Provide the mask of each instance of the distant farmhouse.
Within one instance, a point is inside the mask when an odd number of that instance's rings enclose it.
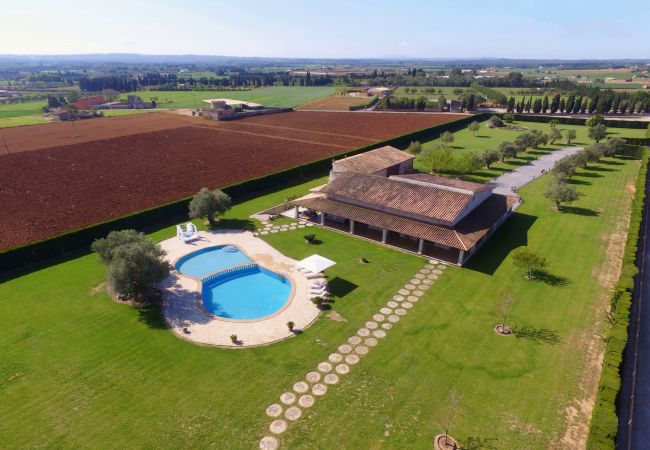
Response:
[[[268,108],[261,104],[257,103],[231,99],[222,98],[212,99],[203,100],[203,102],[209,104],[210,108],[202,109],[198,114],[206,119],[219,120],[231,120],[236,118],[259,115],[270,114],[290,109]]]
[[[104,103],[94,106],[95,109],[153,109],[157,106],[155,101],[146,102],[138,96],[134,95],[128,95],[126,103],[122,101],[114,102]]]
[[[329,181],[326,185],[313,189],[311,193],[292,202],[298,214],[317,224],[343,231],[447,262],[461,267],[520,204],[518,198],[494,193],[489,185],[413,172],[413,156],[390,146],[386,146],[375,150],[333,162]]]
[[[79,110],[87,110],[96,107],[96,106],[104,104],[106,101],[103,96],[99,96],[85,97],[78,100],[70,105]]]

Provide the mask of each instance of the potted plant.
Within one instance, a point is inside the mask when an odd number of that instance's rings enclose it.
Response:
[[[312,302],[317,308],[322,309],[322,308],[324,305],[325,301],[322,297],[318,296],[313,298],[312,297]]]
[[[305,242],[309,244],[313,243],[315,238],[315,234],[311,233],[304,235]]]
[[[294,331],[295,323],[292,321],[290,321],[286,324],[290,332],[292,332]]]
[[[238,340],[238,338],[236,334],[232,334],[231,336],[230,334],[230,338],[232,342],[232,343],[237,344]]]

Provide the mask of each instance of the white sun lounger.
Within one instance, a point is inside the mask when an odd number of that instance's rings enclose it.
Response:
[[[199,238],[198,231],[196,227],[193,223],[189,222],[185,224],[185,230],[182,225],[177,225],[177,237],[185,243],[195,240]]]

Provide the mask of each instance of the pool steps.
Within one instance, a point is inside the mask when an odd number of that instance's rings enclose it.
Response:
[[[242,273],[251,273],[259,271],[259,265],[255,263],[247,263],[236,266],[229,267],[206,276],[201,279],[202,283],[219,278],[229,278],[233,275],[238,275]]]

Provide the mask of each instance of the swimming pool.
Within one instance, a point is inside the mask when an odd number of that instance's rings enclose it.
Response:
[[[209,247],[190,253],[182,257],[176,262],[175,267],[180,273],[198,278],[201,278],[229,267],[245,264],[251,262],[250,258],[234,246],[227,245]]]
[[[244,320],[258,319],[275,313],[285,305],[291,294],[291,282],[283,276],[254,264],[226,271],[203,280],[202,295],[203,305],[208,312],[217,316],[231,319]]]

